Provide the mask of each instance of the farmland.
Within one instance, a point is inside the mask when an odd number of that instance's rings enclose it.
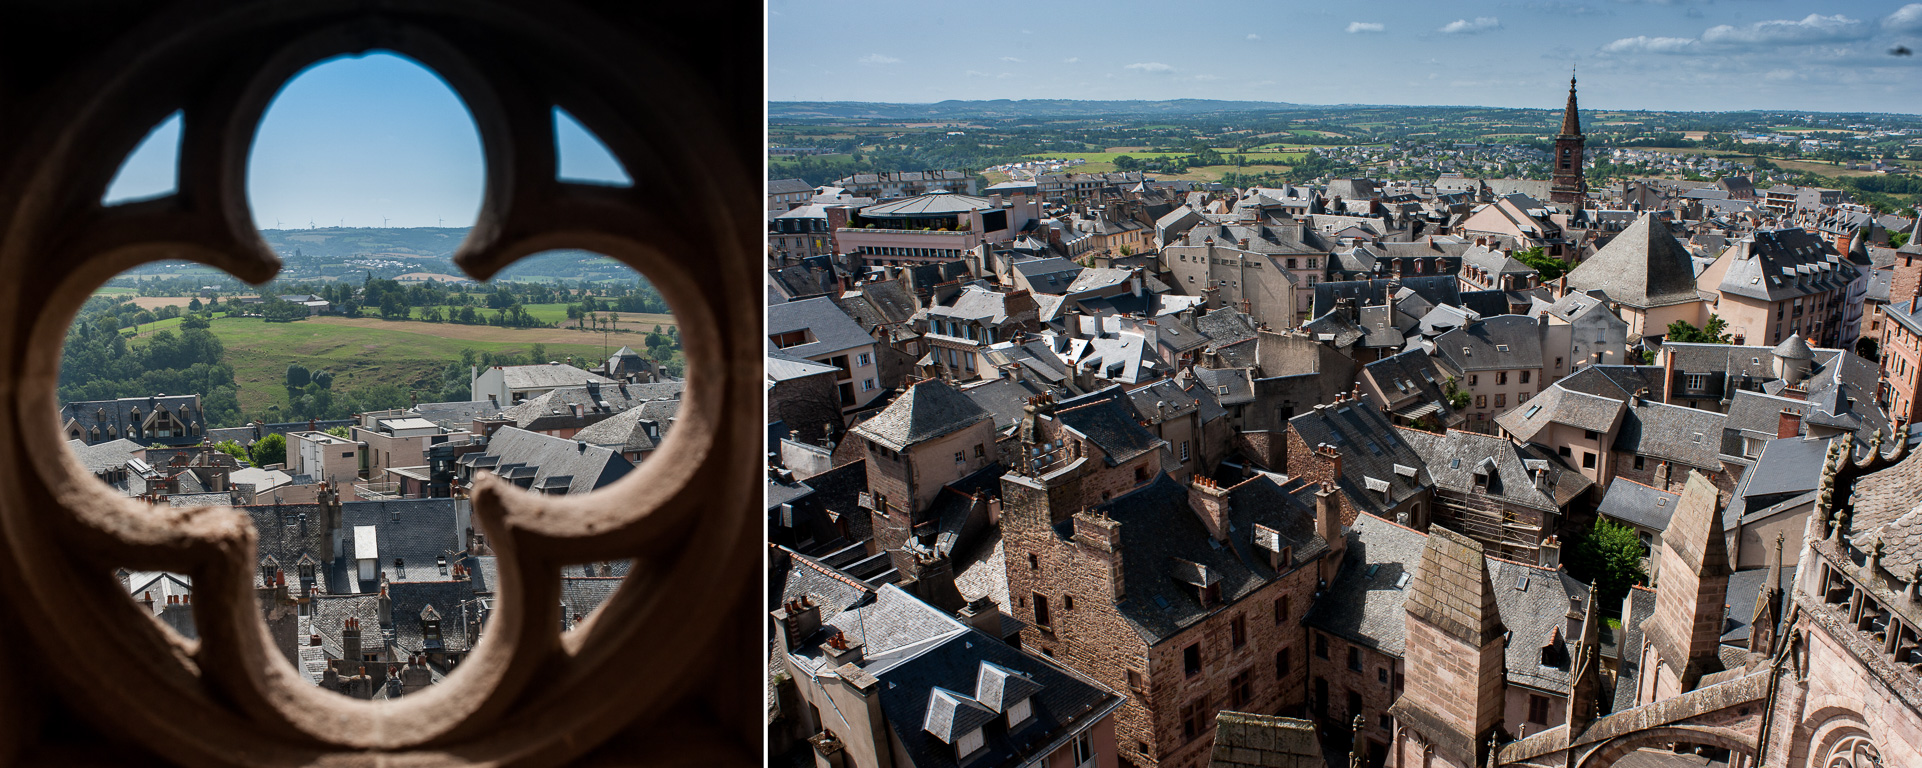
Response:
[[[251,416],[266,414],[270,406],[287,407],[287,396],[283,384],[288,366],[297,363],[315,370],[328,369],[336,375],[335,390],[353,391],[387,383],[407,390],[416,381],[436,377],[451,362],[460,361],[462,349],[527,356],[535,344],[545,344],[547,358],[591,368],[604,354],[625,344],[639,346],[643,336],[633,333],[602,334],[557,328],[520,329],[345,317],[317,317],[293,323],[268,323],[261,319],[215,317],[210,329],[226,348],[226,359],[233,368],[242,412]],[[141,336],[179,324],[176,319],[141,326]]]

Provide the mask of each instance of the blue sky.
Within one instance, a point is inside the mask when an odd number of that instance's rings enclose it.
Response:
[[[309,68],[289,82],[268,109],[258,129],[248,169],[248,192],[256,222],[261,228],[323,226],[471,226],[480,205],[484,169],[478,134],[464,104],[438,76],[411,60],[387,53],[331,60]],[[126,162],[106,196],[107,202],[163,194],[172,189],[179,136],[177,119],[160,125]],[[563,178],[608,181],[625,178],[618,164],[591,135],[567,118],[558,121]]]
[[[1039,98],[1130,99],[1204,98],[1337,103],[1557,107],[1563,102],[1570,66],[1579,69],[1583,108],[1922,112],[1922,3],[1765,0],[1512,0],[1497,2],[1169,2],[1138,0],[981,5],[860,0],[769,0],[769,99],[928,102],[950,99]],[[1889,53],[1900,44],[1918,52],[1907,57]]]

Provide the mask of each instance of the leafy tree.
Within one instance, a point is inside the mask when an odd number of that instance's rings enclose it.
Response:
[[[1726,321],[1712,314],[1706,324],[1700,328],[1681,320],[1674,321],[1667,328],[1666,339],[1671,342],[1694,343],[1729,344],[1732,338],[1726,331]]]
[[[1453,410],[1462,410],[1468,408],[1471,403],[1471,396],[1466,392],[1459,389],[1456,377],[1450,376],[1444,381],[1444,394]]]
[[[1570,567],[1571,575],[1594,582],[1604,604],[1618,604],[1633,585],[1646,583],[1647,574],[1642,562],[1647,553],[1634,530],[1628,526],[1613,523],[1598,516],[1592,528],[1580,536],[1574,547]]]
[[[312,375],[309,369],[300,364],[296,363],[288,366],[285,377],[285,385],[290,389],[297,389],[306,387],[312,380]]]
[[[324,389],[331,389],[335,378],[333,373],[328,370],[321,370],[313,373],[312,378],[312,384]]]
[[[198,312],[204,307],[198,298],[193,298],[188,305],[188,309],[193,312]]]
[[[343,425],[329,428],[324,433],[345,439],[351,439],[351,434],[350,430],[347,426]]]
[[[1513,252],[1513,257],[1539,272],[1542,282],[1555,280],[1565,274],[1569,269],[1568,263],[1558,258],[1546,255],[1544,249],[1539,247],[1520,249]]]
[[[245,449],[235,440],[229,439],[212,445],[213,449],[232,456],[240,460],[245,461],[249,458]]]
[[[208,316],[197,314],[185,316],[180,326],[181,330],[208,329],[212,326]]]
[[[1890,234],[1889,239],[1890,247],[1895,248],[1899,248],[1907,244],[1911,236],[1910,232],[1896,232]]]
[[[532,346],[530,355],[535,363],[538,364],[549,360],[545,344],[537,343]]]
[[[274,464],[284,464],[286,460],[286,442],[284,436],[278,433],[271,433],[254,443],[251,450],[251,459],[256,466],[264,466]]]
[[[1872,337],[1861,337],[1856,344],[1856,351],[1859,356],[1871,362],[1879,362],[1880,358],[1879,347],[1879,340]]]

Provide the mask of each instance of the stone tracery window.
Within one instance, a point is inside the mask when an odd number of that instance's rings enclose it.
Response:
[[[724,667],[728,651],[752,659],[749,621],[760,562],[753,521],[760,404],[758,267],[757,166],[760,87],[729,79],[759,75],[758,56],[718,65],[693,50],[713,42],[659,31],[741,26],[732,9],[440,1],[142,6],[127,19],[104,19],[115,6],[37,6],[28,16],[74,15],[0,54],[0,111],[9,141],[0,148],[0,268],[14,278],[0,285],[0,379],[12,413],[56,413],[53,377],[67,323],[106,277],[141,263],[183,257],[260,283],[279,266],[252,232],[242,181],[252,132],[277,87],[310,63],[339,54],[393,48],[441,73],[473,112],[487,152],[486,202],[457,262],[481,279],[540,249],[591,248],[642,270],[683,317],[690,378],[678,428],[650,463],[600,493],[577,497],[538,496],[489,481],[473,495],[474,517],[502,562],[489,637],[445,683],[385,704],[343,699],[307,685],[270,644],[249,590],[257,565],[252,525],[228,508],[157,510],[96,485],[59,451],[19,450],[59,439],[54,420],[0,419],[0,439],[15,447],[0,474],[0,616],[21,629],[8,649],[57,649],[74,663],[42,666],[0,688],[0,703],[58,700],[44,716],[69,722],[0,721],[0,755],[47,732],[114,734],[111,762],[228,765],[335,760],[450,765],[479,761],[569,762],[615,739],[644,744],[657,717],[699,711],[735,714],[710,740],[754,738],[759,687],[683,695]],[[98,202],[122,159],[157,121],[182,114],[179,180],[172,195],[105,208]],[[197,642],[174,636],[130,602],[110,575],[119,567],[174,571],[194,578]],[[631,189],[565,183],[556,178],[552,111],[560,107],[603,141],[637,183]],[[646,563],[601,609],[564,635],[557,631],[560,564],[625,557]],[[82,28],[99,37],[80,47],[62,31]]]
[[[1819,765],[1823,768],[1885,768],[1878,749],[1867,736],[1857,734],[1846,737],[1839,741],[1829,750],[1828,754]]]

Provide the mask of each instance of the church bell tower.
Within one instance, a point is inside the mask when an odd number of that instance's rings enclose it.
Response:
[[[1552,163],[1551,201],[1579,207],[1583,204],[1587,190],[1583,166],[1585,139],[1581,131],[1577,109],[1576,84],[1575,76],[1571,75],[1570,88],[1560,131],[1555,138]]]

